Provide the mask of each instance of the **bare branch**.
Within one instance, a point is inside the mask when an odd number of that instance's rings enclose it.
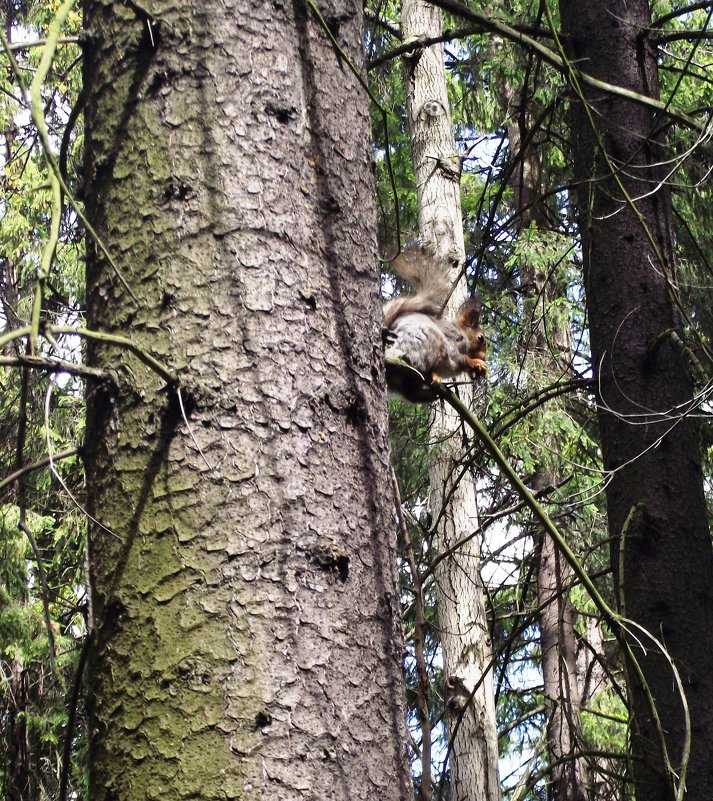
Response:
[[[81,447],[76,447],[45,457],[30,464],[24,465],[13,472],[0,481],[0,490],[16,481],[29,473],[49,465],[54,462],[79,454],[81,451]]]

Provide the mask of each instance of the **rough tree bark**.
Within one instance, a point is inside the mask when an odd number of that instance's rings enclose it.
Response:
[[[490,636],[486,617],[480,569],[481,562],[479,537],[475,536],[453,551],[456,544],[479,526],[474,482],[469,473],[461,477],[458,466],[462,457],[459,419],[451,412],[441,409],[434,411],[435,438],[443,440],[430,472],[432,513],[438,522],[434,534],[435,552],[451,554],[437,568],[437,610],[443,654],[449,721],[452,740],[450,797],[463,801],[496,801],[500,795]],[[461,164],[454,140],[447,92],[442,45],[417,49],[405,60],[407,105],[419,210],[419,226],[422,242],[440,261],[453,266],[453,279],[457,278],[465,260],[459,181]],[[441,35],[441,12],[421,0],[403,0],[401,30],[404,40]],[[450,301],[451,309],[460,305],[466,294],[465,281],[459,282]]]
[[[686,799],[704,801],[713,797],[713,558],[704,502],[698,426],[691,415],[692,385],[683,354],[670,334],[682,325],[673,292],[675,277],[670,200],[666,185],[667,155],[660,132],[664,123],[641,105],[585,87],[585,101],[572,100],[573,155],[576,174],[593,362],[596,369],[603,460],[608,475],[607,498],[613,569],[620,592],[621,611],[661,641],[680,671],[692,720],[691,754],[686,773],[680,764],[687,742],[682,704],[669,665],[648,639],[636,631],[646,650],[632,643],[661,722],[657,726],[643,684],[630,663],[628,672],[633,718],[633,767],[637,798],[649,801],[673,800],[678,783],[685,781]],[[659,94],[655,43],[650,36],[650,10],[645,0],[601,0],[584,4],[571,0],[559,0],[566,46],[573,64],[597,78],[655,98]],[[667,771],[660,743],[663,738],[671,765]]]
[[[242,0],[127,4],[86,0],[86,212],[136,295],[132,299],[97,246],[88,250],[88,321],[91,328],[128,337],[179,377],[181,395],[126,350],[95,342],[88,357],[116,378],[89,396],[86,451],[89,497],[92,612],[90,791],[93,801],[255,798],[399,799],[411,797],[404,754],[402,655],[387,452],[385,396],[380,360],[380,310],[366,96],[316,20],[301,2],[257,4]],[[361,61],[361,3],[336,0],[319,5],[332,32],[355,61]]]

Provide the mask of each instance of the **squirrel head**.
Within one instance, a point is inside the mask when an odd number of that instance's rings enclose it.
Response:
[[[468,356],[485,360],[487,352],[487,345],[485,336],[480,326],[480,318],[482,308],[478,298],[469,298],[461,307],[456,318],[456,323],[468,341]]]

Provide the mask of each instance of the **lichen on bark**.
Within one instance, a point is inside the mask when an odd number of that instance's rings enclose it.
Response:
[[[88,253],[88,324],[130,336],[177,375],[182,396],[129,354],[94,342],[89,361],[114,371],[119,388],[101,387],[89,399],[87,454],[91,516],[90,561],[93,609],[91,790],[93,799],[354,798],[405,799],[409,793],[403,751],[401,648],[388,480],[385,402],[379,353],[380,319],[366,100],[313,18],[298,4],[198,3],[123,5],[87,2],[86,196],[88,214],[118,262],[138,301],[132,300],[94,247]],[[359,4],[336,2],[323,9],[356,60],[361,49]]]

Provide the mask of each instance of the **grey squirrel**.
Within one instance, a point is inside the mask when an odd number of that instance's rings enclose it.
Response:
[[[430,402],[436,398],[432,385],[465,372],[473,379],[485,377],[487,373],[485,336],[480,326],[480,305],[476,299],[467,299],[453,318],[443,316],[444,307],[451,292],[451,283],[444,267],[422,251],[410,249],[399,255],[393,262],[395,273],[415,289],[415,294],[399,296],[384,305],[384,335],[387,387],[411,402]],[[404,362],[410,367],[394,364],[394,359]]]

